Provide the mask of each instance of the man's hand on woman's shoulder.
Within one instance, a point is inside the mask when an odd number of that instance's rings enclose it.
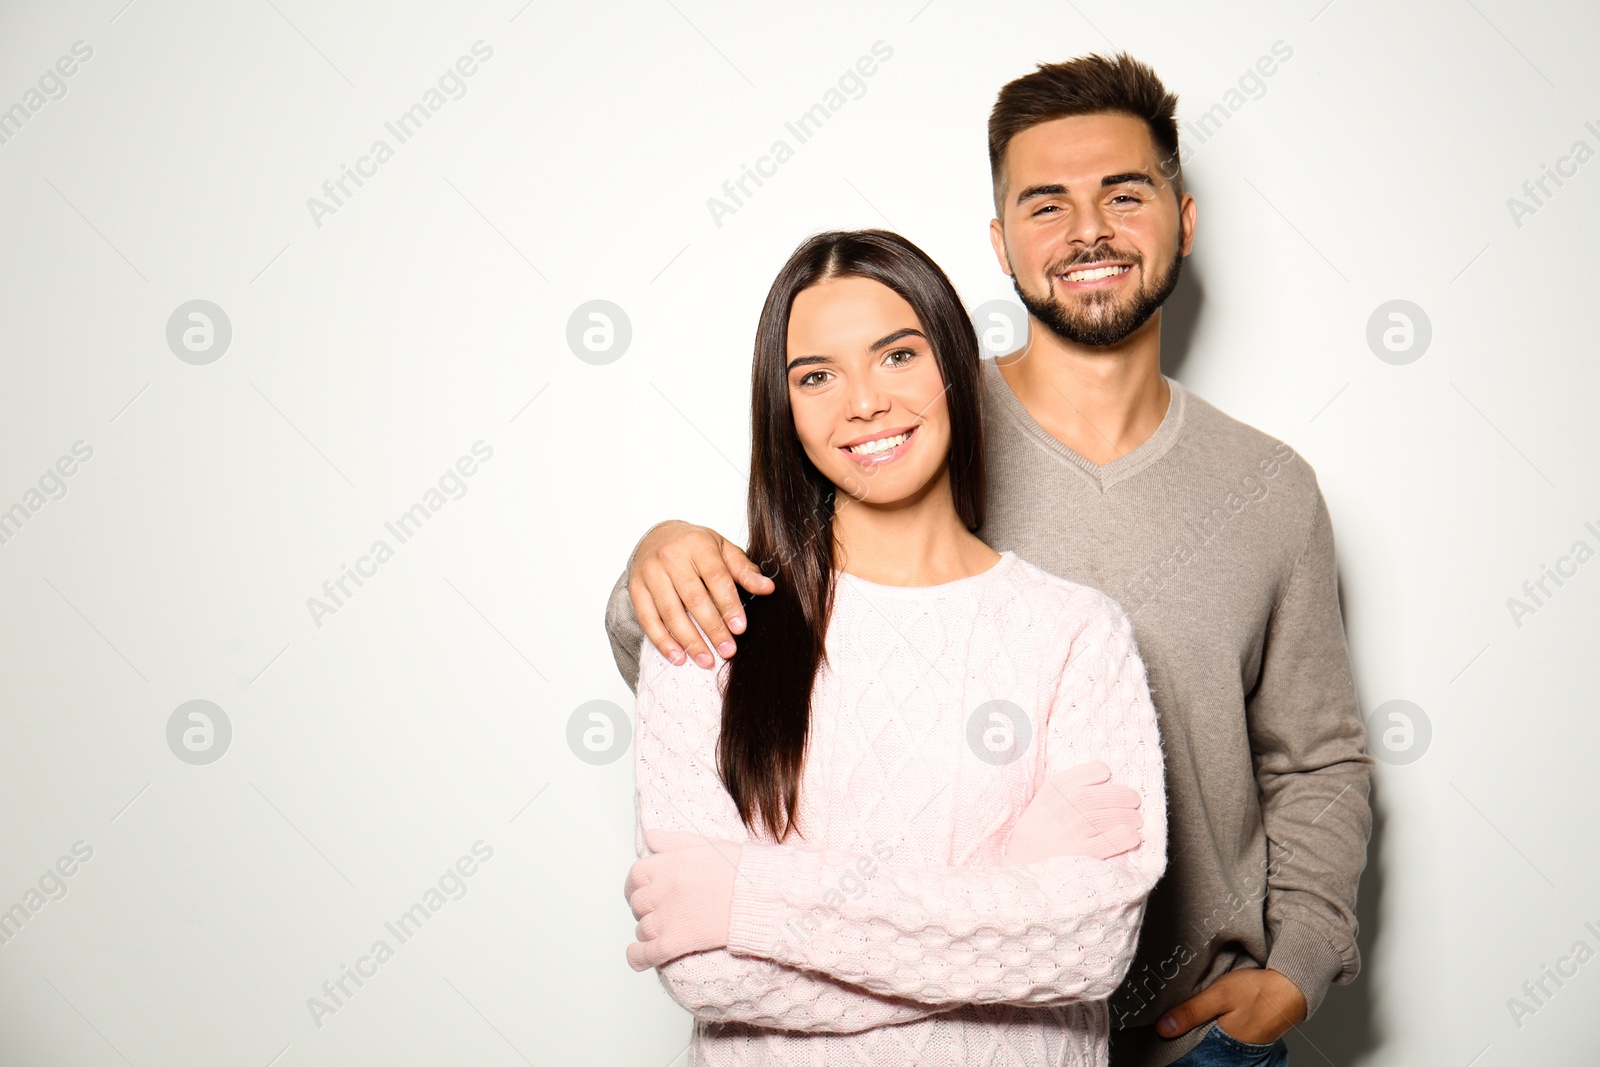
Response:
[[[636,547],[628,579],[628,591],[637,619],[647,638],[673,665],[682,665],[688,657],[707,670],[715,663],[705,638],[724,660],[736,652],[732,634],[744,632],[745,619],[738,586],[754,594],[770,594],[776,586],[748,558],[742,549],[713,530],[678,520],[668,520],[649,529]]]

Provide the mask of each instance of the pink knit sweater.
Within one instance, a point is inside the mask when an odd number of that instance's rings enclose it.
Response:
[[[674,667],[645,641],[636,708],[636,852],[643,857],[645,829],[686,830],[743,843],[726,949],[686,955],[657,968],[667,992],[695,1016],[689,1064],[935,1067],[1106,1063],[1109,997],[1128,969],[1148,894],[1166,864],[1165,790],[1156,720],[1127,617],[1115,600],[1004,553],[986,573],[931,587],[891,587],[839,573],[825,664],[817,676],[798,820],[805,837],[777,845],[765,830],[751,837],[716,772],[722,668]],[[1096,758],[1142,795],[1142,846],[1109,861],[1067,856],[1009,868],[1000,865],[1011,828],[1045,777]]]

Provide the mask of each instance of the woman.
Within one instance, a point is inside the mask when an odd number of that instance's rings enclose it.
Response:
[[[643,648],[636,717],[637,861],[625,886],[640,939],[627,950],[635,970],[655,966],[669,993],[696,1016],[690,1063],[1104,1064],[1109,1025],[1105,1002],[1127,971],[1147,896],[1165,867],[1165,800],[1157,725],[1127,617],[1113,599],[992,549],[975,536],[983,510],[977,347],[970,321],[946,275],[915,246],[891,232],[826,232],[803,242],[778,275],[761,314],[755,345],[748,552],[778,588],[747,603],[748,623],[738,654],[709,672],[674,668],[648,641]]]

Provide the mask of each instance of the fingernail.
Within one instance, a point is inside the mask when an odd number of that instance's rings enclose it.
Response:
[[[673,648],[668,652],[667,656],[672,665],[679,666],[685,662],[685,655],[681,649]]]
[[[1175,1019],[1169,1015],[1164,1015],[1158,1021],[1156,1025],[1158,1032],[1165,1036],[1170,1036],[1176,1031],[1177,1027]]]
[[[743,633],[746,625],[743,615],[736,615],[729,620],[729,626],[732,631],[736,633]]]
[[[735,644],[731,641],[724,641],[716,646],[718,654],[725,659],[731,657],[735,651]]]
[[[695,660],[698,665],[703,668],[709,669],[713,663],[713,659],[710,653],[703,652],[695,655]]]

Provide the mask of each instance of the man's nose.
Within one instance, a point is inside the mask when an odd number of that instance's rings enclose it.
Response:
[[[1113,237],[1114,229],[1098,201],[1082,206],[1076,211],[1068,232],[1069,237],[1076,243],[1089,247]]]

